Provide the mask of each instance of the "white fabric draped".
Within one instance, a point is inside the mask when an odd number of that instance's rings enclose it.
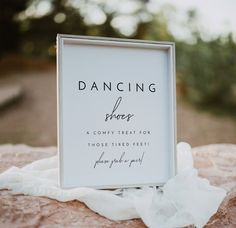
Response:
[[[90,209],[112,220],[123,220],[135,218],[141,218],[148,227],[155,228],[166,228],[181,227],[193,224],[198,227],[202,227],[215,212],[226,194],[225,190],[217,187],[211,186],[208,180],[198,177],[197,170],[193,168],[193,161],[191,151],[191,147],[186,143],[179,143],[177,147],[177,156],[178,172],[176,176],[171,179],[162,187],[157,189],[152,187],[144,187],[140,189],[133,188],[125,189],[118,189],[113,191],[107,190],[97,190],[89,188],[60,189],[58,185],[58,160],[56,156],[36,161],[21,168],[13,167],[0,174],[0,189],[9,189],[16,193],[21,193],[36,196],[43,196],[62,201],[78,200],[85,203]]]

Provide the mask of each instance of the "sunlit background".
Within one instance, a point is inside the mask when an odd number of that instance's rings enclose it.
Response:
[[[195,146],[214,143],[236,143],[236,0],[184,0],[178,1],[168,0],[17,0],[0,0],[0,144],[9,143],[23,143],[38,146],[56,145],[56,67],[55,63],[56,57],[55,42],[57,33],[126,38],[176,42],[177,86],[177,107],[178,141],[186,141]]]

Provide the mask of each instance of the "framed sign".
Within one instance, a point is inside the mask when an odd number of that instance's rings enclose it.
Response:
[[[176,145],[175,126],[175,69],[174,44],[165,42],[149,42],[137,40],[119,39],[64,35],[58,35],[57,40],[58,103],[58,136],[60,171],[60,187],[65,188],[81,187],[106,188],[135,187],[146,185],[151,186],[161,185],[175,174],[175,149]]]

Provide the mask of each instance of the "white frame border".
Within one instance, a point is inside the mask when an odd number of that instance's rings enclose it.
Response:
[[[176,175],[177,166],[176,151],[177,142],[176,119],[176,79],[175,56],[175,42],[163,42],[149,41],[130,39],[110,38],[106,37],[86,36],[82,36],[61,34],[57,34],[57,138],[58,148],[59,180],[59,184],[63,189],[62,182],[63,168],[62,164],[63,156],[62,150],[63,150],[61,130],[62,126],[62,122],[61,101],[62,86],[60,83],[62,75],[61,65],[62,61],[61,58],[63,45],[67,43],[74,44],[84,44],[105,46],[128,47],[136,47],[148,49],[165,50],[168,52],[169,64],[169,76],[171,80],[169,86],[171,86],[171,98],[170,103],[171,119],[172,123],[169,125],[173,126],[173,129],[170,142],[172,143],[170,155],[171,159],[170,164],[169,162],[170,178]],[[97,189],[105,189],[126,188],[130,187],[153,186],[162,186],[166,183],[152,183],[148,184],[141,184],[119,185],[115,185],[83,186],[86,187],[91,187]]]

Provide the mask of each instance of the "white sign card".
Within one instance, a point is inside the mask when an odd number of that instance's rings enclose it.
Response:
[[[60,171],[60,187],[65,188],[81,187],[106,188],[135,187],[146,185],[151,186],[161,185],[175,174],[175,149],[176,145],[175,126],[175,72],[174,43],[164,42],[150,42],[134,40],[62,35],[58,35],[57,40],[58,95],[58,136]]]

